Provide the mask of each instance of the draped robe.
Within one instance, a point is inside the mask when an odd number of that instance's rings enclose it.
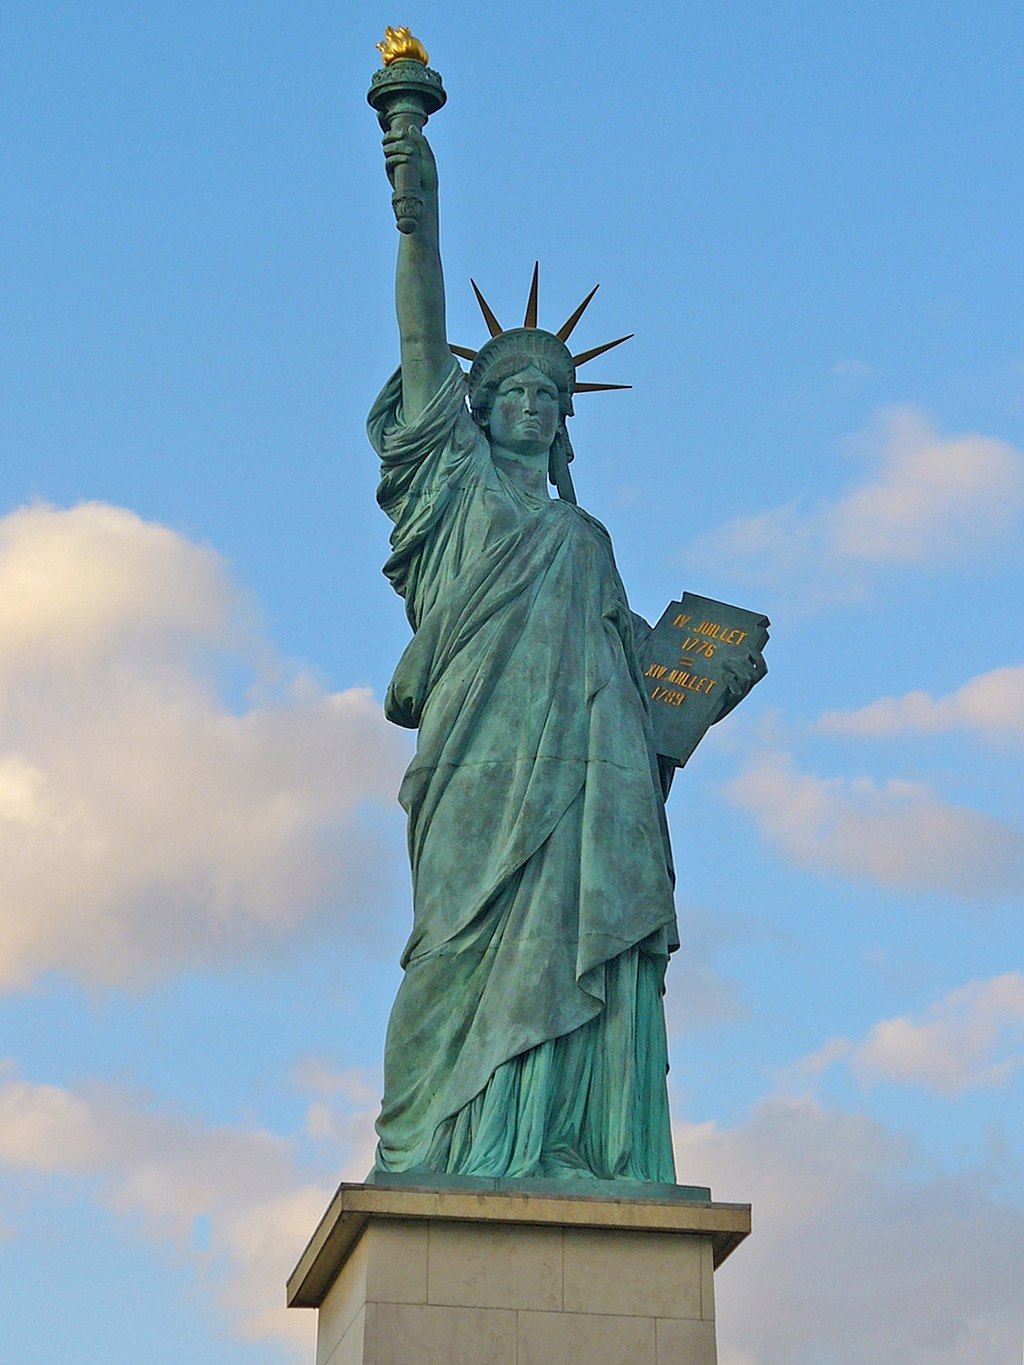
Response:
[[[402,416],[400,375],[389,380],[370,413],[367,430],[383,466],[377,500],[394,524],[386,575],[404,601],[414,633],[389,687],[384,710],[392,722],[418,730],[417,751],[401,785],[413,879],[414,925],[402,958],[404,974],[388,1027],[377,1171],[444,1171],[481,1176],[588,1176],[673,1181],[666,1080],[667,1058],[662,997],[667,955],[677,946],[670,851],[644,688],[633,638],[633,621],[605,528],[577,506],[533,492],[493,461],[487,439],[468,413],[464,376],[455,364],[424,411],[411,423]]]

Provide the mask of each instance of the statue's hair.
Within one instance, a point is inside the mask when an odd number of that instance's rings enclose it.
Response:
[[[574,457],[574,453],[563,416],[560,421],[548,458],[548,481],[556,488],[560,498],[574,505],[577,501],[569,466]]]
[[[575,369],[572,356],[564,342],[553,334],[536,328],[516,328],[499,334],[487,342],[474,359],[468,376],[470,405],[475,413],[488,413],[497,387],[506,379],[528,365],[536,365],[552,380],[559,392],[560,407],[563,417],[573,415],[572,395],[575,383]]]

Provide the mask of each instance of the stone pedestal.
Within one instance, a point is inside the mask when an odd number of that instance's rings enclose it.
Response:
[[[513,1182],[489,1182],[491,1189],[399,1187],[342,1184],[288,1283],[288,1306],[318,1308],[316,1365],[716,1365],[713,1271],[750,1231],[750,1206],[675,1198],[616,1197],[524,1191]]]

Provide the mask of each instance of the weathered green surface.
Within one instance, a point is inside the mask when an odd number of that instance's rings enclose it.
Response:
[[[437,179],[432,155],[415,119],[390,121],[384,140],[389,175],[416,185],[421,199],[414,232],[400,236],[396,288],[402,364],[370,412],[369,434],[383,464],[378,500],[394,524],[387,575],[404,602],[414,633],[387,692],[386,713],[396,723],[418,729],[417,751],[403,784],[414,889],[414,927],[403,957],[405,973],[389,1024],[376,1172],[442,1172],[490,1178],[673,1182],[662,992],[667,955],[677,945],[670,854],[649,712],[630,611],[605,528],[575,504],[567,470],[574,367],[566,346],[550,333],[520,328],[492,339],[474,361],[470,386],[448,352],[437,228]]]
[[[414,880],[414,929],[404,957],[405,975],[389,1026],[379,1167],[399,1170],[421,1167],[485,1176],[577,1174],[672,1180],[660,987],[675,932],[667,842],[628,607],[605,530],[578,507],[551,498],[512,463],[500,462],[465,408],[465,384],[452,362],[432,402],[414,423],[400,421],[399,380],[391,380],[371,414],[370,430],[383,462],[380,502],[395,524],[387,573],[404,600],[416,633],[397,668],[385,705],[390,719],[419,729],[417,752],[403,785]]]

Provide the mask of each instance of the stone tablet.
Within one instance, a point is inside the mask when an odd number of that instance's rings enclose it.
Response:
[[[768,640],[768,617],[686,592],[681,600],[671,603],[640,649],[641,662],[648,688],[657,753],[683,767],[710,725],[723,716],[729,690],[728,663],[751,653],[758,657]]]

